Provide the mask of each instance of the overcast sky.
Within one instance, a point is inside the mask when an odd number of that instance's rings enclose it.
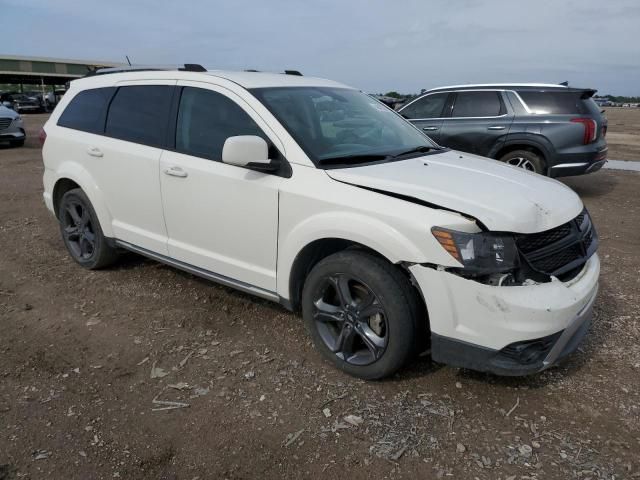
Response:
[[[369,0],[186,0],[180,1],[146,0],[0,0],[0,14],[4,41],[0,53],[20,55],[123,61],[126,54],[136,63],[163,64],[200,63],[209,68],[271,70],[298,69],[305,74],[335,79],[371,92],[401,91],[406,93],[448,84],[499,82],[560,82],[568,79],[572,85],[597,88],[601,94],[640,95],[640,0]]]

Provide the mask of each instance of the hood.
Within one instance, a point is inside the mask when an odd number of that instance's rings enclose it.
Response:
[[[519,233],[532,233],[547,230],[567,222],[577,216],[584,209],[580,198],[568,187],[555,180],[489,159],[455,151],[446,151],[441,153],[400,161],[366,166],[326,170],[327,174],[335,180],[354,185],[412,198],[474,217],[485,225],[489,230]]]
[[[0,104],[0,116],[5,118],[7,117],[14,118],[18,116],[18,114],[13,110],[6,107],[5,106]]]

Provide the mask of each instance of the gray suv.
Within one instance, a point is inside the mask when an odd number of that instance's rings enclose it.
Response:
[[[488,84],[442,87],[428,91],[401,107],[398,112],[421,129],[439,144],[453,149],[496,159],[535,172],[553,177],[583,174],[599,170],[606,163],[607,147],[605,139],[607,122],[596,103],[591,98],[597,90],[550,84]]]
[[[7,143],[13,146],[20,146],[24,145],[26,137],[23,121],[20,115],[16,112],[0,104],[0,145],[7,144]]]

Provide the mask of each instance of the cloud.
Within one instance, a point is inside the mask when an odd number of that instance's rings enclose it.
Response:
[[[122,61],[127,54],[137,63],[164,64],[201,63],[211,68],[280,70],[293,67],[306,73],[337,79],[369,91],[399,90],[408,92],[444,84],[495,81],[568,81],[612,93],[640,95],[640,67],[635,59],[640,58],[640,7],[635,0],[618,0],[615,5],[593,0],[519,2],[510,0],[433,0],[428,2],[417,0],[318,0],[311,2],[288,0],[237,0],[233,2],[197,0],[181,2],[150,0],[100,2],[93,0],[3,0],[3,30],[13,48],[12,54],[98,59]]]

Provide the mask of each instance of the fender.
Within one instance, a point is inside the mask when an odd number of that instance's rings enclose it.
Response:
[[[332,211],[314,215],[297,224],[288,232],[280,232],[279,237],[283,240],[278,249],[277,276],[277,292],[282,298],[289,299],[290,295],[290,277],[293,265],[300,252],[308,245],[316,241],[326,239],[337,239],[355,242],[374,250],[392,263],[406,262],[415,263],[421,263],[435,260],[432,258],[428,259],[416,243],[385,222],[357,212],[340,212]],[[442,253],[442,263],[451,263],[451,259],[447,258],[444,249]],[[431,241],[425,233],[423,241]],[[440,250],[434,249],[438,254]]]
[[[508,134],[506,140],[501,144],[493,147],[488,156],[492,158],[497,158],[498,153],[506,147],[517,145],[525,145],[537,148],[543,153],[545,160],[548,164],[550,159],[555,155],[555,150],[552,144],[542,135],[534,133],[524,133]]]
[[[56,169],[53,173],[55,176],[54,189],[60,179],[66,178],[73,181],[79,185],[85,193],[89,199],[98,218],[99,223],[104,235],[109,238],[114,238],[112,226],[112,215],[107,206],[104,195],[87,170],[78,163],[69,161],[63,161]],[[51,194],[53,194],[53,188]]]

